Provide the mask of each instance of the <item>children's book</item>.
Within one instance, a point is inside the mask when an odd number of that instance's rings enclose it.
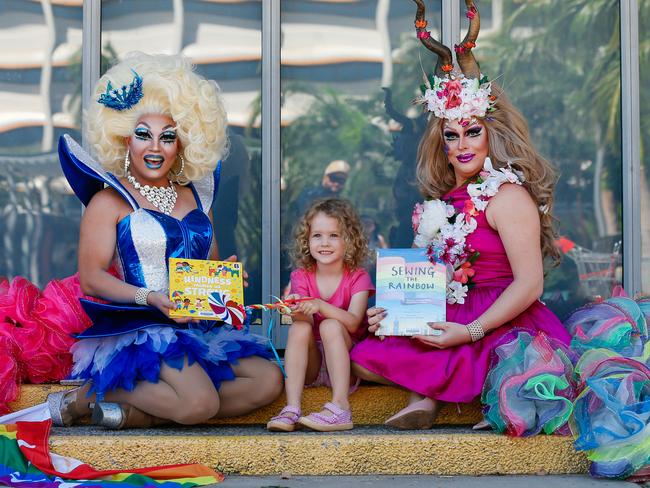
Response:
[[[177,305],[177,309],[170,311],[170,317],[189,317],[208,320],[218,320],[236,326],[243,324],[246,314],[243,306],[244,302],[243,283],[243,267],[240,262],[218,261],[191,259],[169,258],[170,300]]]
[[[430,262],[424,248],[410,248],[406,249],[378,249],[376,269],[376,306],[384,308],[388,314],[381,323],[376,335],[394,336],[439,335],[440,331],[430,328],[428,323],[446,321],[446,268],[444,264]]]

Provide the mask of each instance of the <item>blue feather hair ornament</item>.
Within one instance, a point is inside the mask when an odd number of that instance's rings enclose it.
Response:
[[[129,85],[124,85],[120,88],[114,89],[111,82],[109,80],[105,93],[101,95],[97,101],[109,108],[120,111],[128,109],[137,104],[141,99],[143,95],[142,86],[142,77],[135,71],[131,69],[135,76]]]

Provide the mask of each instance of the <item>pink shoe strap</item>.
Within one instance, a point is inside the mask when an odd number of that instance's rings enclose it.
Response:
[[[330,425],[352,422],[351,410],[344,410],[331,402],[329,402],[324,405],[323,409],[332,413],[331,416],[324,415],[320,412],[311,414],[308,416],[319,423]]]
[[[286,405],[277,416],[272,417],[271,421],[275,421],[282,422],[288,424],[295,424],[298,419],[301,415],[301,410],[298,408],[290,405]]]

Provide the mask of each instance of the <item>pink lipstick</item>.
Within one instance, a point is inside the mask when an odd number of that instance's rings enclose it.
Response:
[[[475,154],[473,153],[464,153],[466,154],[461,154],[457,156],[457,160],[462,163],[466,163],[472,160],[475,156]]]

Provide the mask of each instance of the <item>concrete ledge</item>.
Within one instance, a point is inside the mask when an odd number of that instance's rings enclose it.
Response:
[[[151,465],[200,462],[229,474],[256,475],[275,475],[280,474],[303,475],[415,474],[452,475],[530,474],[585,473],[589,465],[585,456],[574,451],[572,437],[542,436],[515,439],[491,433],[477,433],[460,428],[398,433],[378,427],[363,427],[346,434],[299,433],[285,434],[268,434],[260,427],[208,427],[179,430],[160,429],[146,432],[130,431],[120,434],[78,435],[89,430],[83,427],[56,431],[51,439],[51,448],[56,453],[79,458],[101,469],[125,469]]]
[[[355,424],[364,425],[381,424],[390,416],[398,411],[406,405],[408,397],[408,393],[398,388],[385,386],[368,386],[364,385],[350,397],[351,405]],[[448,404],[443,407],[435,424],[440,425],[471,425],[481,420],[481,413],[479,401],[471,404]],[[229,425],[238,424],[264,424],[285,405],[284,393],[280,398],[271,404],[247,415],[225,419],[212,419],[209,424]],[[22,385],[20,399],[9,406],[14,411],[44,402],[47,394],[72,387],[57,385]],[[305,389],[302,407],[305,413],[320,410],[323,404],[330,400],[330,389],[323,387]]]

